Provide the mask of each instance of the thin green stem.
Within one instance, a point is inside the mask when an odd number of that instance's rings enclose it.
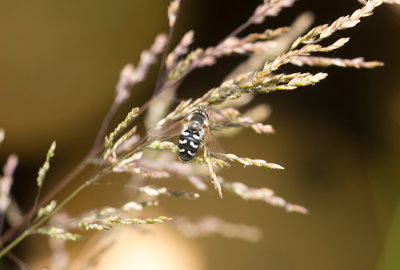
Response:
[[[75,190],[60,203],[52,212],[35,222],[31,227],[27,229],[19,236],[9,244],[0,251],[0,258],[4,256],[6,254],[19,243],[23,240],[40,226],[63,207],[76,196],[84,189],[90,185],[95,182],[110,171],[115,165],[103,169],[102,171],[101,171],[96,175],[84,183]]]
[[[13,248],[30,234],[30,231],[28,230],[26,230],[13,241],[5,247],[0,251],[0,258],[1,258],[5,255]]]
[[[111,171],[115,167],[119,164],[115,163],[104,169],[81,185],[62,201],[58,205],[52,212],[36,221],[34,223],[31,227],[27,229],[19,236],[9,244],[0,251],[0,258],[6,254],[14,247],[23,240],[45,222],[52,216],[56,213],[84,189],[92,184]],[[148,144],[140,145],[147,138],[143,138],[136,149],[125,155],[121,160],[123,160],[130,155],[141,150]]]
[[[96,152],[96,149],[98,149],[103,139],[111,121],[118,109],[121,104],[116,102],[115,99],[114,101],[110,107],[104,119],[98,132],[94,142],[90,151],[89,150],[89,155],[93,154],[92,153]]]
[[[1,243],[7,242],[21,226],[27,222],[30,216],[31,216],[38,211],[38,209],[48,202],[53,197],[64,187],[84,169],[89,163],[93,156],[88,156],[80,162],[69,174],[65,177],[44,197],[40,200],[36,207],[33,208],[26,214],[24,216],[18,224],[12,227],[3,235],[1,239]]]
[[[38,191],[35,197],[33,208],[35,209],[38,204],[40,195],[41,194],[42,186],[41,184],[38,189]],[[30,223],[31,225],[33,214],[35,213],[30,213],[28,220],[27,226],[29,229]]]

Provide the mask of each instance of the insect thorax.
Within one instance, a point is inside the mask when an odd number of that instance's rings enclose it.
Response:
[[[194,110],[187,118],[187,122],[191,123],[192,122],[196,122],[198,123],[204,128],[208,127],[209,121],[208,113],[205,110],[201,109],[196,109],[198,110]]]

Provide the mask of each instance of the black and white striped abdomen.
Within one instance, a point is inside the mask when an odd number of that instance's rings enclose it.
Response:
[[[180,137],[179,135],[178,150],[178,155],[180,159],[184,162],[188,162],[188,161],[192,160],[197,153],[201,144],[201,136],[199,131],[191,130],[190,128],[181,132]]]

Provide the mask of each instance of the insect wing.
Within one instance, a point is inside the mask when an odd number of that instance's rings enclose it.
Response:
[[[165,140],[176,136],[180,134],[181,131],[185,120],[183,118],[182,120],[173,122],[169,122],[162,125],[151,128],[147,131],[147,134],[150,139],[159,140]]]
[[[226,152],[222,145],[219,142],[216,138],[214,134],[208,129],[206,129],[205,132],[204,136],[205,142],[207,148],[210,153],[218,156],[218,153],[223,154],[227,153]]]

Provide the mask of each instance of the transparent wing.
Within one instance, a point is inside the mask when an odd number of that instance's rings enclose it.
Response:
[[[208,129],[207,128],[204,135],[205,143],[205,144],[208,150],[212,155],[217,156],[218,156],[218,153],[225,154],[226,152],[222,145],[221,145],[212,132]]]
[[[166,123],[160,126],[156,126],[149,129],[147,132],[148,137],[152,140],[164,140],[177,136],[181,131],[184,123],[184,119],[181,120],[173,122],[170,122]]]

